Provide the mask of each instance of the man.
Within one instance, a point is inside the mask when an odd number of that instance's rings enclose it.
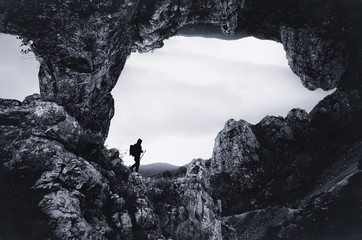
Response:
[[[142,147],[141,145],[142,141],[141,139],[138,139],[137,143],[133,145],[130,146],[130,155],[134,157],[135,164],[130,167],[130,168],[133,173],[133,169],[134,167],[137,173],[139,169],[141,153],[143,152]]]

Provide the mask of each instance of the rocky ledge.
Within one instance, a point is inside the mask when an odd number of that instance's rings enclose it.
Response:
[[[362,4],[359,0],[344,1],[330,0],[291,2],[287,0],[207,0],[185,1],[161,0],[144,1],[122,0],[66,0],[25,0],[0,1],[0,32],[19,36],[35,55],[40,63],[39,79],[40,95],[29,96],[23,101],[0,99],[0,210],[1,214],[0,239],[357,239],[361,238],[361,205],[362,107],[361,60],[362,25],[360,15]],[[334,93],[324,99],[309,114],[300,109],[293,109],[286,118],[268,116],[255,126],[244,121],[229,120],[216,139],[212,160],[196,160],[191,163],[185,177],[177,179],[145,179],[138,174],[132,173],[123,165],[117,150],[103,147],[114,110],[111,91],[120,75],[128,55],[133,51],[146,52],[163,46],[163,40],[178,33],[187,36],[215,37],[227,40],[250,36],[277,41],[283,44],[290,67],[308,89],[336,89]]]

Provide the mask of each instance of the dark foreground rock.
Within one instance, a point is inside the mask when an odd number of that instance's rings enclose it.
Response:
[[[121,163],[116,150],[96,149],[86,149],[91,153],[83,154],[83,144],[87,139],[91,141],[88,131],[83,132],[76,120],[68,115],[63,108],[55,103],[41,100],[37,94],[21,102],[14,100],[0,100],[1,131],[1,193],[1,237],[5,239],[45,239],[49,238],[66,239],[165,239],[170,236],[176,239],[192,239],[196,237],[203,239],[221,239],[221,229],[220,206],[209,196],[208,172],[202,160],[194,161],[189,168],[189,172],[185,178],[171,182],[161,179],[155,182],[144,179],[137,173],[131,173]],[[57,136],[60,131],[62,137]]]
[[[226,1],[220,0],[175,1],[170,0],[144,1],[122,0],[91,1],[29,0],[0,1],[0,32],[19,36],[35,55],[40,64],[39,74],[40,94],[29,96],[23,101],[0,99],[0,239],[259,239],[361,239],[361,197],[362,121],[361,46],[362,38],[361,1],[317,0],[313,1],[265,0]],[[188,36],[216,37],[229,40],[250,36],[273,40],[283,44],[290,67],[308,89],[336,89],[334,93],[323,100],[309,113],[299,109],[293,109],[286,118],[268,116],[255,126],[244,121],[229,120],[216,139],[213,157],[210,161],[196,160],[190,164],[186,176],[178,179],[146,179],[123,166],[117,149],[108,150],[103,146],[114,110],[111,92],[119,77],[128,56],[132,51],[146,52],[163,46],[163,40],[178,33]]]
[[[331,239],[360,239],[362,235],[360,228],[361,212],[361,205],[360,200],[362,196],[360,189],[361,170],[360,165],[362,149],[361,143],[357,143],[343,155],[339,157],[337,162],[321,172],[306,194],[295,200],[285,204],[279,203],[249,211],[240,214],[223,217],[223,238],[226,239]]]
[[[216,139],[213,157],[211,161],[211,185],[213,197],[222,200],[223,228],[223,239],[359,239],[362,235],[359,225],[361,218],[361,201],[360,185],[362,153],[361,138],[362,131],[361,118],[361,88],[358,84],[354,89],[348,88],[338,90],[320,102],[309,114],[299,109],[293,109],[286,118],[268,116],[255,126],[243,121],[229,120]]]

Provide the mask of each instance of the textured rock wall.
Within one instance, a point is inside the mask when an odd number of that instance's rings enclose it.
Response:
[[[114,114],[113,99],[110,93],[118,79],[131,48],[133,32],[130,22],[136,10],[137,2],[124,1],[22,1],[4,10],[3,32],[19,35],[23,38],[24,45],[28,43],[40,63],[39,79],[40,85],[40,92],[43,99],[55,102],[64,107],[70,114],[76,118],[83,127],[91,130],[99,137],[94,139],[94,144],[103,144],[107,135],[110,121]]]
[[[32,238],[44,239],[51,236],[45,225],[21,228],[17,231],[10,231],[22,225],[26,226],[33,221],[45,221],[53,231],[55,237],[62,239],[76,238],[81,239],[89,239],[91,235],[96,239],[105,239],[105,234],[111,230],[105,220],[104,214],[102,213],[109,189],[108,182],[102,174],[89,162],[82,158],[75,147],[83,145],[94,136],[89,131],[85,131],[74,119],[65,112],[64,108],[53,102],[41,100],[39,94],[27,98],[22,102],[11,100],[1,100],[0,106],[1,126],[1,189],[9,191],[2,193],[3,202],[1,206],[2,218],[1,230],[5,239],[26,239],[30,230]],[[42,213],[35,212],[35,216],[29,215],[29,211],[34,211],[38,206]],[[14,217],[13,212],[18,212]],[[6,220],[4,216],[10,216]]]
[[[156,0],[151,1],[121,0],[64,1],[56,0],[0,0],[0,32],[20,36],[35,54],[40,64],[39,78],[41,94],[27,97],[23,102],[1,99],[0,104],[0,209],[1,215],[0,234],[2,239],[256,239],[287,239],[360,238],[360,168],[362,131],[361,120],[361,43],[362,37],[360,13],[362,9],[361,1],[316,0],[293,2],[286,0],[208,0],[190,1]],[[255,126],[243,121],[229,121],[216,139],[214,153],[209,170],[207,162],[199,160],[192,162],[185,178],[172,181],[160,180],[153,182],[131,173],[122,164],[117,150],[108,150],[103,147],[114,110],[111,91],[119,77],[128,55],[133,51],[146,52],[162,46],[163,40],[177,34],[234,39],[250,35],[283,43],[290,66],[308,89],[337,89],[334,93],[319,103],[311,113],[298,109],[292,110],[286,118],[268,116]]]
[[[309,114],[299,109],[292,110],[286,118],[266,116],[260,123],[254,125],[241,121],[229,120],[216,138],[212,164],[211,186],[214,198],[222,199],[223,239],[339,239],[359,239],[362,235],[359,224],[361,203],[360,186],[357,179],[360,179],[362,125],[360,121],[361,117],[361,86],[354,79],[352,86],[342,87],[320,102]]]
[[[97,144],[101,144],[106,138],[110,120],[114,114],[113,102],[110,92],[114,86],[121,72],[126,59],[132,50],[144,52],[163,46],[163,40],[175,35],[179,29],[182,34],[206,34],[213,32],[216,37],[233,39],[244,36],[251,35],[281,42],[284,46],[291,68],[301,79],[304,85],[310,89],[318,88],[331,89],[337,86],[351,61],[351,55],[360,38],[359,19],[353,14],[343,14],[347,12],[353,12],[361,7],[359,1],[353,1],[345,5],[333,0],[300,2],[292,4],[284,0],[268,1],[264,0],[226,1],[209,0],[197,1],[175,1],[169,0],[153,1],[110,0],[106,1],[20,1],[11,3],[3,0],[0,5],[0,28],[2,32],[19,35],[35,54],[40,62],[40,70],[39,74],[41,95],[44,99],[56,102],[61,105],[85,127],[101,135]]]

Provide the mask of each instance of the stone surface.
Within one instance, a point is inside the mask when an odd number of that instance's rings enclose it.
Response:
[[[360,142],[362,132],[360,104],[360,86],[356,85],[353,89],[349,88],[338,90],[323,100],[308,115],[304,110],[296,109],[292,110],[286,118],[266,116],[259,124],[251,125],[243,121],[228,121],[216,139],[212,164],[211,186],[214,197],[221,199],[223,210],[223,239],[336,239],[340,238],[357,239],[362,236],[357,223],[361,217],[360,208],[358,179],[360,178],[361,148]],[[251,159],[255,159],[256,163],[252,166],[244,166]],[[241,187],[246,183],[252,183],[248,189]],[[240,161],[230,159],[234,156],[239,156]],[[253,181],[242,178],[251,175]],[[252,151],[239,150],[241,149],[252,149]],[[224,170],[220,172],[220,164]],[[240,162],[245,164],[237,166]]]
[[[0,0],[0,32],[19,36],[24,44],[34,53],[40,64],[39,77],[41,95],[31,95],[23,101],[0,99],[0,239],[267,239],[361,239],[361,166],[362,147],[361,60],[362,24],[360,16],[362,4],[359,0],[344,2],[337,0],[305,1],[293,2],[286,0],[208,0],[186,1],[160,0],[151,1],[125,0],[61,0],[16,0],[12,1]],[[114,110],[111,92],[119,77],[128,56],[132,51],[147,52],[164,45],[162,41],[178,33],[189,36],[215,37],[230,40],[250,36],[277,41],[283,44],[290,66],[308,89],[336,89],[334,93],[324,99],[310,113],[294,108],[285,118],[268,116],[255,126],[244,121],[229,120],[216,139],[213,157],[210,161],[194,160],[189,166],[186,176],[178,179],[146,179],[124,167],[116,149],[108,150],[103,146]]]
[[[239,179],[238,185],[242,188],[248,188],[253,185],[253,181],[258,178],[253,175],[258,171],[260,176],[264,174],[261,166],[254,166],[259,169],[253,171],[251,167],[247,167],[260,163],[257,153],[257,151],[260,146],[252,129],[250,124],[242,120],[238,122],[232,119],[225,124],[224,129],[220,132],[215,140],[215,143],[213,157],[211,161],[213,175],[225,173],[232,177],[243,177],[243,179]]]
[[[39,78],[41,97],[48,101],[53,101],[64,107],[84,127],[101,136],[101,143],[105,141],[108,131],[110,120],[114,114],[113,99],[110,93],[117,81],[131,48],[131,38],[132,34],[130,22],[136,3],[129,1],[88,1],[84,2],[74,1],[25,1],[14,5],[5,10],[6,25],[5,32],[22,36],[24,44],[29,44],[40,63]],[[93,122],[92,119],[99,119]]]
[[[209,170],[206,166],[204,160],[198,159],[191,162],[186,176],[172,181],[168,181],[164,179],[156,180],[152,187],[149,188],[152,195],[153,202],[156,203],[156,211],[160,217],[161,227],[166,238],[171,239],[222,239],[221,228],[220,207],[220,203],[212,198],[209,192]]]
[[[113,100],[110,94],[121,72],[127,57],[131,51],[147,52],[163,46],[163,40],[175,35],[179,29],[182,34],[212,35],[224,39],[235,39],[250,35],[273,40],[283,43],[291,68],[301,79],[304,85],[310,89],[322,88],[331,89],[339,85],[347,69],[355,60],[351,49],[358,46],[360,37],[359,19],[353,14],[343,14],[348,11],[352,13],[361,7],[357,0],[344,4],[334,0],[291,4],[284,0],[269,1],[265,0],[229,1],[217,0],[185,1],[177,2],[169,0],[151,1],[121,0],[93,1],[47,1],[0,1],[0,28],[2,32],[19,35],[35,54],[40,63],[40,91],[45,100],[54,101],[63,106],[80,124],[96,133],[101,133],[103,142],[107,135],[110,120],[113,115]],[[91,121],[94,117],[100,121]]]
[[[347,68],[348,56],[345,56],[346,47],[344,43],[335,42],[334,40],[326,38],[322,33],[309,29],[296,29],[284,26],[281,29],[281,40],[287,55],[289,65],[294,72],[300,77],[303,84],[307,89],[314,90],[317,88],[321,88],[325,90],[330,90],[337,86]]]
[[[53,230],[54,236],[60,239],[76,238],[81,239],[89,239],[90,235],[96,239],[104,239],[107,232],[111,230],[107,224],[103,213],[109,187],[107,181],[89,162],[74,154],[77,145],[81,148],[88,136],[93,136],[82,129],[76,121],[65,112],[63,108],[54,103],[39,100],[36,95],[28,98],[22,103],[14,101],[9,104],[9,100],[1,101],[0,113],[2,126],[1,144],[2,142],[1,165],[2,178],[8,179],[8,181],[1,181],[2,186],[10,183],[14,187],[13,192],[23,188],[16,179],[21,176],[29,187],[24,196],[37,195],[40,201],[31,207],[35,209],[38,205],[50,223],[49,227]],[[18,207],[28,204],[25,199],[13,199],[18,202]],[[4,213],[10,210],[5,205],[1,207]],[[12,233],[14,238],[18,238],[17,233]],[[35,235],[34,237],[44,237]],[[27,214],[20,212],[19,214]]]
[[[223,235],[224,239],[318,239],[359,239],[362,235],[358,225],[361,217],[360,204],[361,194],[357,187],[361,174],[360,165],[361,143],[357,143],[347,151],[344,155],[339,158],[337,162],[324,170],[317,179],[308,193],[296,201],[284,206],[279,205],[246,212],[242,214],[229,216],[223,218]]]

